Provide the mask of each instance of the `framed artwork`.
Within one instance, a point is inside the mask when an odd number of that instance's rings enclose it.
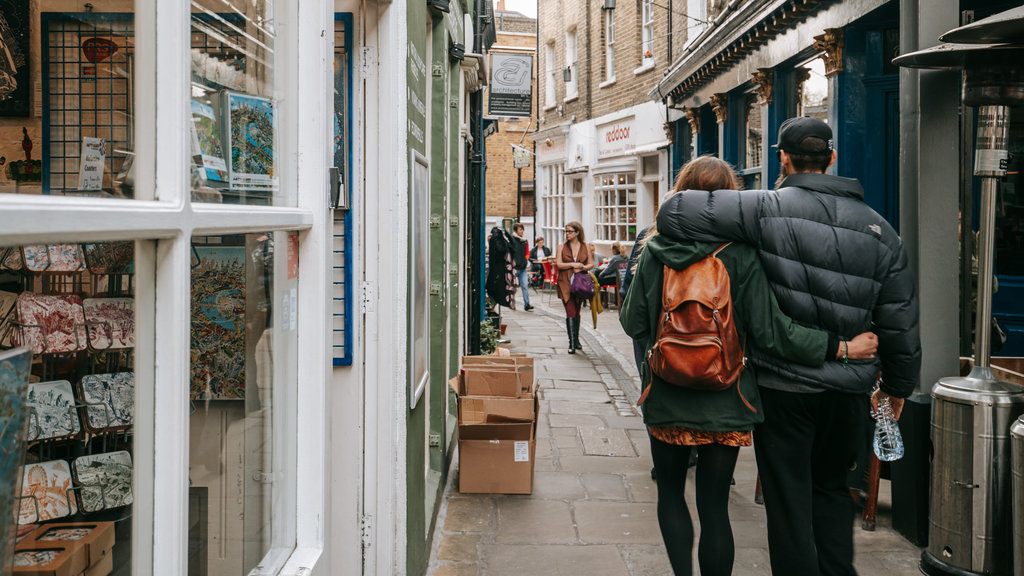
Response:
[[[30,39],[30,0],[0,0],[0,47],[5,57],[0,58],[0,117],[26,117],[30,115],[30,78],[29,61]]]
[[[430,224],[429,209],[430,200],[429,183],[429,168],[427,159],[417,151],[411,150],[411,169],[412,181],[410,205],[410,233],[409,248],[411,257],[410,316],[410,326],[409,357],[411,370],[410,387],[410,409],[414,409],[422,395],[429,380],[428,364],[429,342],[429,269],[430,255],[429,228]]]
[[[79,495],[83,512],[94,512],[132,504],[133,498],[131,487],[132,481],[132,460],[127,450],[79,457],[73,461],[73,468],[76,481],[80,486]]]
[[[227,179],[227,167],[224,157],[220,133],[214,108],[210,105],[191,99],[191,116],[192,124],[191,129],[193,161],[203,178],[210,181],[223,182]]]
[[[134,419],[135,382],[133,372],[122,372],[121,373],[85,375],[81,381],[82,399],[86,407],[86,424],[89,429],[96,431],[131,426]]]
[[[191,278],[192,288],[191,347],[191,386],[190,395],[193,400],[245,399],[245,305],[246,295],[245,272],[245,246],[193,245],[194,259]]]
[[[70,382],[63,380],[52,381],[29,384],[28,393],[29,422],[28,427],[28,440],[32,441],[66,437],[78,434],[81,429],[74,396]]]
[[[50,461],[27,464],[23,467],[23,479],[18,524],[30,524],[64,517],[79,512],[72,491],[73,486],[70,468],[65,460]]]
[[[23,345],[31,348],[33,354],[74,352],[84,350],[87,339],[84,314],[81,298],[76,295],[43,295],[30,292],[22,292],[18,297],[16,304],[18,325],[14,331],[12,340],[15,345]]]
[[[131,348],[135,346],[135,337],[134,298],[88,298],[83,300],[83,307],[88,333],[88,345],[91,350],[99,352],[114,349]]]
[[[27,349],[19,348],[0,352],[0,519],[4,519],[0,524],[0,558],[10,558],[14,541],[14,527],[10,521],[14,516],[14,504],[20,496],[21,480],[19,476],[25,453],[25,428],[27,412],[26,406],[28,385],[31,361],[31,354]],[[0,573],[4,573],[5,566],[0,565]]]
[[[274,191],[277,187],[274,144],[276,123],[272,101],[268,98],[227,91],[223,91],[222,114],[226,115],[224,142],[229,153],[227,164],[230,190]]]

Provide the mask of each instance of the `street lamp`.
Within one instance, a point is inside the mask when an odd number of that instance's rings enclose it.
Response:
[[[932,463],[929,544],[921,559],[921,571],[931,576],[1008,575],[1013,573],[1012,515],[1010,501],[1010,425],[1024,410],[1024,386],[998,380],[991,369],[991,308],[996,196],[998,181],[1007,173],[1010,106],[1024,105],[1024,73],[1018,64],[1024,56],[1024,44],[1010,44],[1024,38],[1024,9],[1018,8],[943,34],[941,40],[954,40],[963,44],[946,44],[902,55],[893,62],[904,67],[963,71],[963,104],[979,108],[974,174],[982,179],[978,261],[978,276],[974,366],[968,376],[943,378],[933,386],[932,425],[934,459]]]

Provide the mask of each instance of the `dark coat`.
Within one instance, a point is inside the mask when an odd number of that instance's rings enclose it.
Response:
[[[502,228],[494,227],[491,232],[488,247],[488,267],[485,285],[487,295],[497,304],[510,307],[514,304],[516,287],[513,269],[513,260],[511,250],[511,235]]]
[[[863,190],[856,180],[821,174],[798,174],[787,177],[778,191],[686,191],[673,195],[660,209],[656,223],[661,234],[672,238],[707,241],[732,240],[755,244],[781,309],[801,324],[822,328],[846,340],[870,329],[880,338],[877,359],[850,362],[848,366],[831,361],[818,368],[799,366],[754,350],[750,359],[767,370],[761,385],[783,389],[791,382],[813,388],[858,393],[870,391],[880,370],[884,378],[882,389],[892,396],[907,397],[915,388],[919,378],[921,358],[916,290],[901,239],[885,220],[863,202]]]

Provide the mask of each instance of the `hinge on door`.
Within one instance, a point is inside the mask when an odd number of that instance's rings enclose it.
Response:
[[[442,223],[441,220],[442,220],[440,215],[435,214],[430,216],[430,228],[440,228]]]
[[[259,470],[255,470],[252,474],[252,480],[259,483],[264,484],[273,484],[273,474],[270,472],[266,472]]]
[[[430,286],[429,290],[431,295],[441,295],[441,282],[431,282],[429,286]]]
[[[367,552],[373,545],[373,538],[372,534],[373,528],[373,519],[371,515],[362,515],[360,519],[360,533],[361,545],[363,552],[363,557],[366,558]]]
[[[365,280],[361,285],[360,309],[362,314],[375,311],[375,287],[373,283]]]
[[[440,437],[440,433],[431,433],[429,436],[429,447],[439,447],[441,443]]]
[[[442,76],[443,72],[443,68],[440,64],[436,64],[432,66],[432,75],[435,76]]]
[[[360,70],[361,76],[364,80],[368,77],[370,68],[374,57],[374,51],[370,48],[362,48],[362,60]]]
[[[458,108],[459,104],[459,99],[457,98],[450,98],[450,100],[449,104],[450,108]]]
[[[454,264],[450,265],[449,266],[449,275],[453,276],[457,276],[458,274],[458,266]]]
[[[459,218],[456,216],[450,216],[449,219],[449,223],[451,227],[458,227],[459,225]]]

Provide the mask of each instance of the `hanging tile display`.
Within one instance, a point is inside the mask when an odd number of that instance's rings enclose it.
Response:
[[[28,464],[23,467],[23,478],[19,517],[19,524],[29,524],[63,517],[77,513],[77,506],[71,491],[72,485],[71,471],[66,461],[62,460],[51,461]]]
[[[84,267],[84,258],[80,244],[53,244],[51,245],[27,245],[23,247],[24,265],[26,269],[32,272],[65,273],[82,271]]]
[[[35,383],[29,384],[27,404],[29,409],[28,420],[28,440],[32,441],[66,437],[76,435],[80,430],[80,423],[71,386],[68,381],[61,380]]]
[[[76,480],[81,487],[79,493],[83,512],[93,512],[128,505],[133,502],[131,487],[132,479],[132,464],[130,455],[126,450],[80,457],[74,460],[73,465]]]
[[[25,454],[24,431],[25,433],[26,402],[31,360],[31,355],[27,349],[19,348],[12,350],[0,352],[0,519],[6,519],[0,523],[0,558],[9,558],[11,553],[10,549],[12,524],[9,520],[14,516],[14,504],[20,496],[21,480],[18,476]]]
[[[19,248],[15,247],[11,247],[7,248],[0,248],[0,270],[21,271],[24,267],[23,257]]]
[[[88,298],[83,301],[84,314],[88,327],[88,345],[91,350],[101,352],[106,350],[130,348],[135,346],[134,300],[130,298]]]
[[[87,340],[86,336],[85,321],[81,298],[76,295],[42,295],[24,291],[18,296],[16,307],[19,326],[14,332],[12,341],[16,344],[30,347],[34,354],[75,352],[84,349]]]
[[[17,294],[10,292],[0,290],[0,347],[7,348],[12,347],[11,338],[14,328],[13,323],[15,320],[15,307],[17,299]]]
[[[83,403],[87,404],[87,411],[88,417],[86,421],[89,428],[95,431],[111,428],[129,426],[133,423],[135,387],[133,372],[123,372],[121,373],[88,375],[83,377],[81,381]]]
[[[134,254],[134,243],[129,241],[90,244],[82,245],[87,269],[94,274],[121,274],[127,272],[133,260]]]

